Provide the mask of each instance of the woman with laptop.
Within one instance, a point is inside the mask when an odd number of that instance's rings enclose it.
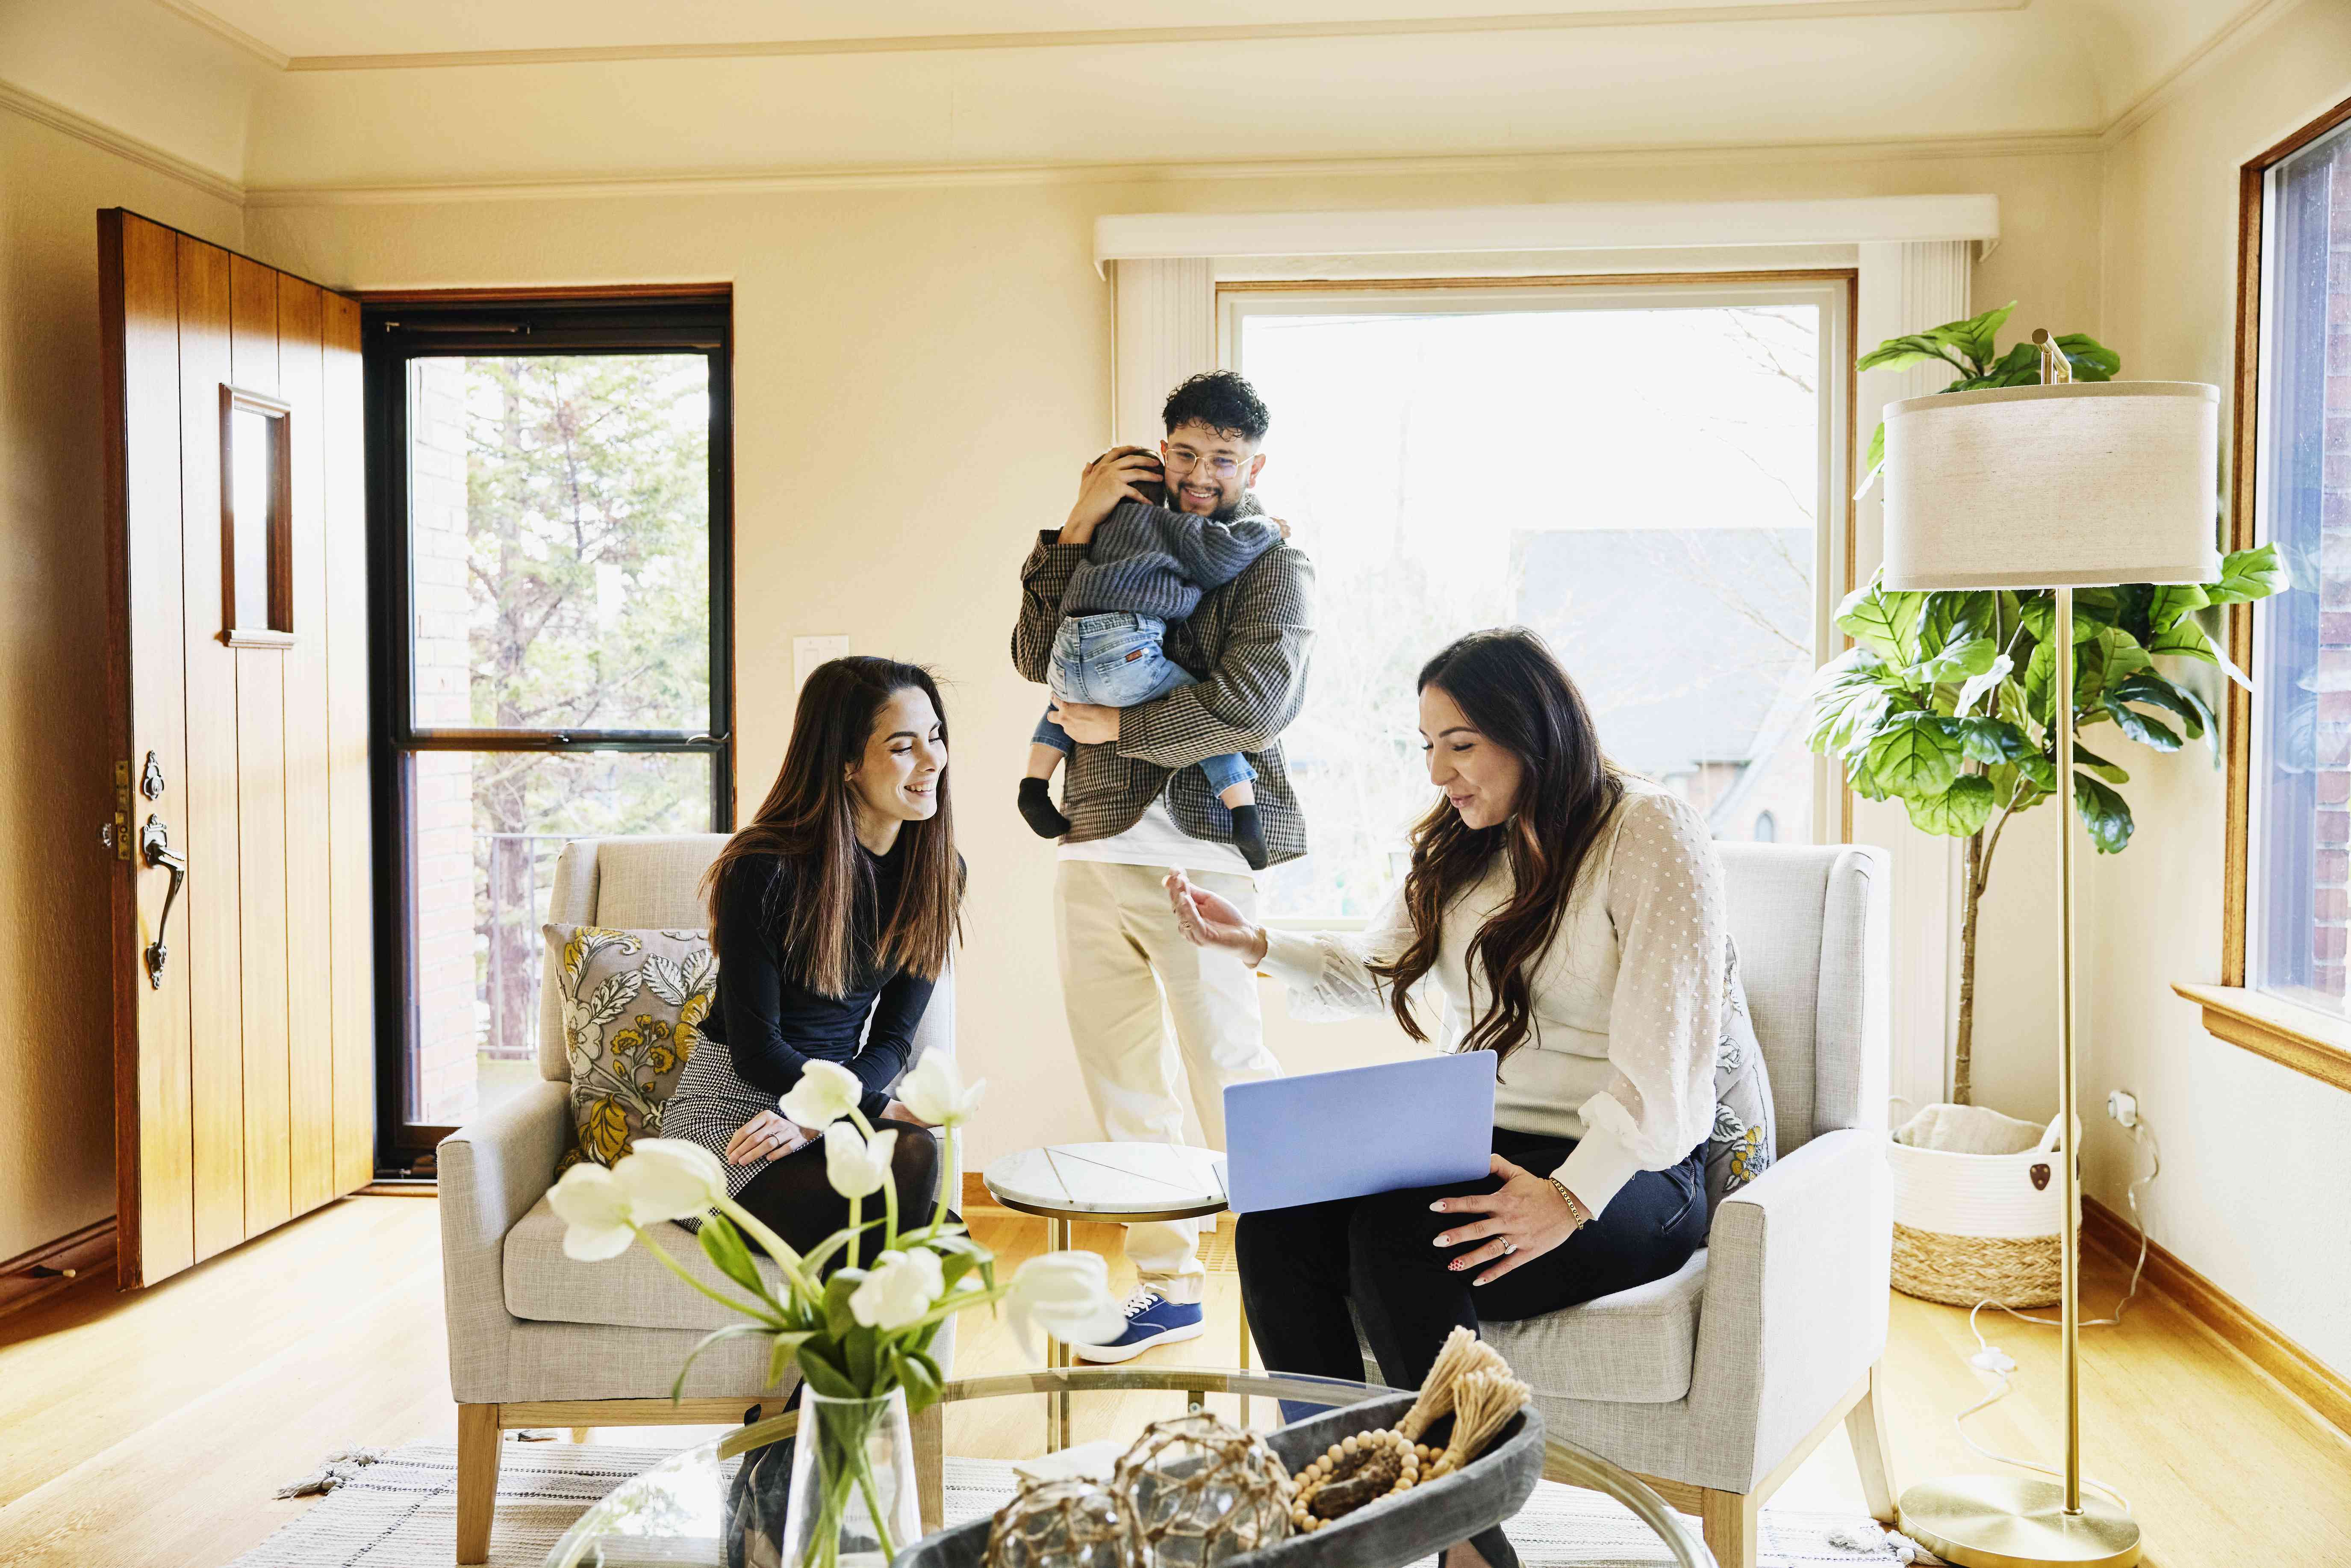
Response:
[[[1673,1274],[1705,1240],[1708,1218],[1702,1162],[1713,1116],[1727,946],[1721,872],[1702,818],[1680,799],[1608,763],[1581,694],[1535,634],[1510,628],[1466,635],[1429,661],[1418,675],[1420,723],[1431,779],[1445,796],[1416,827],[1405,883],[1360,933],[1270,932],[1176,871],[1165,879],[1179,926],[1195,945],[1223,949],[1287,982],[1292,1016],[1330,1018],[1389,1011],[1414,1040],[1427,1040],[1409,996],[1426,979],[1443,998],[1443,1044],[1497,1056],[1490,1174],[1478,1181],[1249,1212],[1238,1222],[1236,1249],[1249,1321],[1269,1369],[1343,1378],[1363,1375],[1351,1300],[1389,1385],[1416,1387],[1453,1327],[1541,1315]],[[1452,1549],[1446,1568],[1508,1568],[1516,1556],[1498,1530]],[[1414,1113],[1401,1105],[1387,1124],[1363,1128],[1364,1137],[1413,1139]]]

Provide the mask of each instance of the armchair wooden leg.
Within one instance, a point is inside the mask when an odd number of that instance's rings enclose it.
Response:
[[[1867,1505],[1874,1519],[1891,1525],[1896,1519],[1891,1452],[1879,1393],[1883,1371],[1882,1363],[1871,1367],[1865,1394],[1846,1415],[1846,1428]]]
[[[495,1404],[458,1406],[458,1455],[456,1561],[459,1564],[486,1564],[496,1497],[501,1458],[500,1406]]]
[[[1727,1492],[1708,1489],[1701,1490],[1701,1520],[1705,1541],[1720,1568],[1758,1568],[1760,1501],[1756,1494]]]
[[[593,1430],[591,1427],[575,1426],[569,1428],[570,1441],[575,1444],[585,1444],[589,1442]]]
[[[911,1428],[921,1525],[925,1534],[938,1531],[944,1524],[944,1406],[935,1403],[911,1416]]]

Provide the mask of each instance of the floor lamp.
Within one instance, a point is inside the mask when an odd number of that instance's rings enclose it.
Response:
[[[2074,589],[2129,583],[2208,583],[2220,575],[2215,540],[2219,391],[2205,383],[2152,382],[2077,382],[2046,332],[2033,334],[2043,354],[2043,384],[1934,395],[1896,402],[1886,409],[1884,585],[1890,591],[2054,590],[2053,647],[2072,648]],[[2082,1494],[2079,1404],[2079,1178],[2075,1100],[2076,955],[2073,926],[2075,836],[2070,767],[2061,763],[2060,851],[2059,1125],[2064,1217],[2061,1230],[2061,1327],[2066,1430],[2064,1482],[2013,1476],[1955,1476],[1913,1485],[1899,1500],[1900,1528],[1938,1556],[1969,1568],[2024,1568],[2050,1563],[2127,1568],[2140,1561],[2140,1529],[2124,1508]],[[2073,757],[2074,659],[2053,660],[2053,758]]]

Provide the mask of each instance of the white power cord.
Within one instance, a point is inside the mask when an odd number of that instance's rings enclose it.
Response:
[[[1996,1345],[1986,1341],[1977,1321],[1986,1307],[1994,1307],[2023,1322],[2048,1326],[2062,1326],[2062,1320],[2035,1316],[1985,1300],[1970,1311],[1970,1326],[1980,1348],[1968,1363],[1995,1381],[1998,1386],[1988,1396],[1953,1418],[1960,1438],[1975,1453],[1993,1462],[2063,1480],[2063,1472],[2030,1461],[2002,1455],[1979,1443],[1964,1429],[1966,1420],[2002,1400],[2013,1390],[2010,1376],[2017,1364]],[[2139,1239],[2139,1249],[2128,1288],[2114,1308],[2112,1316],[2082,1322],[2080,1328],[2118,1325],[2138,1290],[2148,1249],[2147,1232],[2138,1202],[2138,1191],[2160,1173],[2160,1150],[2142,1119],[2135,1115],[2129,1124],[2135,1147],[2145,1145],[2154,1158],[2147,1174],[2134,1180],[2126,1190],[2126,1198]],[[2129,1501],[2113,1487],[2085,1474],[2081,1479],[2129,1512]]]

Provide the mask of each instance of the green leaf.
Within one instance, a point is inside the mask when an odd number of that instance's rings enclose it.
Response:
[[[721,1273],[763,1300],[768,1298],[768,1291],[740,1233],[724,1215],[713,1213],[705,1218],[698,1231],[701,1249]]]
[[[2074,798],[2076,810],[2088,831],[2095,848],[2101,853],[2118,853],[2127,846],[2135,826],[2130,809],[2121,796],[2088,774],[2077,771],[2074,776]]]
[[[2183,616],[2211,602],[2204,589],[2192,584],[2155,586],[2148,610],[2148,621],[2152,631],[2158,632],[2168,629]]]
[[[1908,334],[1886,340],[1858,359],[1856,369],[1864,371],[1880,369],[1899,370],[1925,363],[1937,362],[1957,365],[1951,358],[1952,343],[1938,334],[1950,329],[1938,329],[1926,333]]]
[[[2200,625],[2189,619],[2182,619],[2172,625],[2156,632],[2145,645],[2145,652],[2151,655],[2193,657],[2209,664],[2219,664],[2214,646]]]
[[[2129,783],[2129,775],[2126,769],[2080,745],[2077,739],[2073,752],[2077,768],[2085,767],[2113,784],[2120,785]]]
[[[2273,542],[2252,549],[2233,551],[2224,558],[2221,580],[2204,588],[2209,603],[2219,604],[2250,601],[2288,590],[2294,585]]]
[[[2076,333],[2058,335],[2053,341],[2067,359],[2074,380],[2082,382],[2105,382],[2112,380],[2120,369],[2119,355],[2087,335]]]
[[[1949,788],[1956,775],[1961,750],[1956,725],[1952,720],[1928,714],[1904,714],[1882,727],[1867,749],[1867,765],[1876,780],[1890,791],[1907,799],[1923,795],[1939,795]]]
[[[2118,624],[2121,608],[2117,594],[2107,589],[2075,590],[2073,639],[2077,644],[2096,636],[2102,629]],[[2042,591],[2022,600],[2019,610],[2020,620],[2027,632],[2039,642],[2049,642],[2054,629],[2054,593]]]
[[[867,1277],[867,1270],[854,1268],[843,1268],[834,1273],[826,1283],[822,1300],[822,1305],[827,1331],[836,1340],[843,1339],[855,1331],[857,1323],[849,1305],[850,1297]]]
[[[1988,367],[1994,360],[1995,335],[2015,308],[2016,301],[2012,300],[2006,305],[1985,312],[1962,322],[1953,323],[1934,329],[1928,335],[1949,343],[1969,358],[1980,368]]]
[[[1967,636],[1962,632],[1932,656],[1914,665],[1908,674],[1924,684],[1938,685],[1962,682],[1988,672],[1998,655],[1996,643],[1989,637]]]
[[[1913,636],[1925,595],[1915,592],[1887,592],[1875,580],[1849,595],[1839,607],[1835,623],[1856,642],[1893,664],[1907,666],[1917,658]]]
[[[863,1396],[863,1392],[853,1384],[841,1359],[838,1343],[813,1336],[799,1347],[798,1356],[803,1377],[814,1392],[833,1398],[856,1398]]]
[[[1963,838],[1980,830],[1989,819],[1996,802],[1992,784],[1983,774],[1962,774],[1940,795],[1907,797],[1904,801],[1911,824],[1925,832]]]
[[[1863,465],[1863,476],[1855,493],[1856,499],[1866,494],[1883,466],[1886,437],[1886,425],[1881,422],[1876,427],[1867,446]]]
[[[2140,714],[2109,694],[2102,699],[2102,706],[2127,737],[2162,753],[2179,750],[2182,743],[2181,736],[2160,722]]]
[[[1955,716],[1965,717],[1985,694],[1992,691],[2010,677],[2013,670],[2013,663],[2009,654],[2000,653],[1985,670],[1970,677],[1962,685],[1955,704]]]
[[[881,1392],[878,1377],[883,1364],[879,1331],[860,1325],[842,1337],[843,1360],[852,1383],[868,1396]]]
[[[814,1336],[810,1333],[776,1333],[769,1361],[767,1386],[774,1386],[780,1383],[786,1370],[789,1367],[799,1346]]]
[[[920,1351],[899,1350],[893,1357],[899,1385],[904,1391],[909,1413],[916,1413],[937,1402],[944,1394],[945,1379],[935,1361]]]
[[[820,1271],[858,1236],[885,1223],[886,1214],[863,1222],[853,1228],[845,1226],[831,1235],[813,1251],[804,1256],[804,1268],[812,1272]]]
[[[1821,668],[1813,680],[1808,694],[1815,713],[1807,743],[1815,751],[1848,752],[1866,740],[1888,710],[1901,684],[1901,677],[1866,648],[1855,646]]]
[[[2188,738],[2210,737],[2217,748],[2219,733],[2212,712],[2199,695],[2149,670],[2135,674],[2108,692],[2108,700],[2161,708],[2178,718]]]
[[[721,1328],[704,1337],[688,1354],[674,1380],[670,1396],[674,1404],[680,1400],[684,1381],[695,1361],[706,1350],[722,1342],[752,1334],[759,1334],[770,1332],[761,1323],[737,1323]]]

